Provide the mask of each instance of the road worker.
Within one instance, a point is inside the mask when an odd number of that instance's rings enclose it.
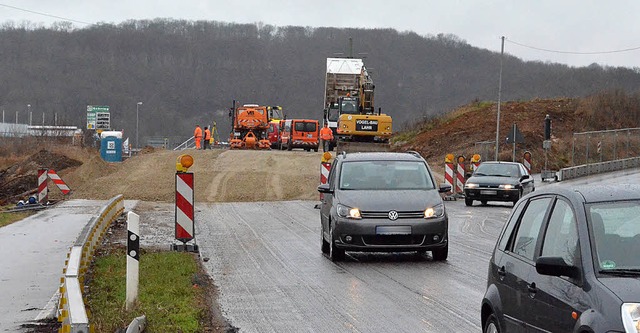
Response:
[[[330,150],[330,143],[333,139],[333,133],[331,129],[329,128],[327,123],[325,122],[323,127],[320,131],[320,139],[322,140],[323,144],[323,151],[326,152]]]
[[[203,149],[205,150],[210,149],[210,143],[211,135],[210,131],[208,127],[204,127],[204,142]]]
[[[194,131],[195,147],[198,151],[199,150],[201,149],[202,131],[201,127],[198,125],[196,125],[196,127]]]

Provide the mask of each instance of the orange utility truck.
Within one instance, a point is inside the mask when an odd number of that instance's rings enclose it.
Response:
[[[266,106],[260,106],[256,104],[245,104],[240,107],[236,107],[236,102],[234,99],[233,108],[229,111],[232,118],[232,124],[233,128],[230,137],[230,149],[270,149],[270,144],[267,138],[267,131],[269,127],[269,122],[267,108]]]

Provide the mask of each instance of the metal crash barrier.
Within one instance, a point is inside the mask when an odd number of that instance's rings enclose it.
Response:
[[[74,245],[70,248],[61,280],[60,293],[60,299],[58,307],[58,320],[61,324],[60,333],[86,333],[93,332],[89,324],[89,317],[85,307],[83,294],[84,288],[84,277],[92,261],[97,247],[100,243],[108,228],[124,211],[124,200],[122,195],[118,195],[110,200],[107,205],[103,207],[97,216],[92,217],[81,233]]]
[[[559,181],[572,179],[590,175],[632,168],[640,167],[640,157],[634,157],[625,159],[604,162],[588,164],[565,168],[562,169],[557,172],[557,180]]]

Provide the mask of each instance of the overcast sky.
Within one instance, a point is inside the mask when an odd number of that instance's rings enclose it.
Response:
[[[307,1],[303,0],[173,0],[0,0],[0,22],[12,21],[18,23],[26,20],[46,25],[63,19],[51,17],[55,16],[75,21],[90,23],[104,22],[117,23],[132,19],[170,18],[192,20],[210,20],[243,23],[261,22],[278,26],[344,27],[363,28],[394,28],[400,31],[413,31],[421,35],[454,34],[473,46],[500,52],[500,36],[506,36],[505,52],[522,59],[555,62],[576,66],[587,66],[593,63],[610,66],[640,67],[640,0],[423,0],[370,0],[366,1],[322,0]],[[73,22],[76,27],[88,26],[82,23]],[[555,52],[537,50],[533,48],[550,50]],[[623,52],[613,52],[628,49],[635,49]],[[573,53],[599,53],[595,54],[577,54]]]

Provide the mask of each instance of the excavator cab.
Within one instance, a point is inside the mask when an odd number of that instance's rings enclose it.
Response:
[[[340,100],[340,109],[339,113],[342,114],[360,114],[358,98],[354,97],[341,97]]]

